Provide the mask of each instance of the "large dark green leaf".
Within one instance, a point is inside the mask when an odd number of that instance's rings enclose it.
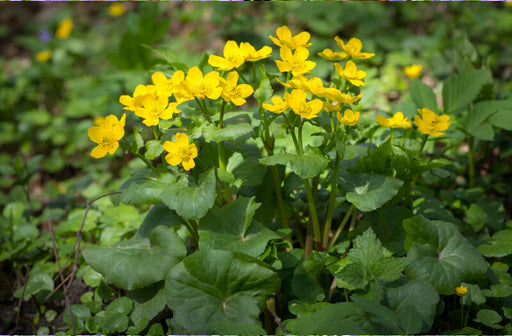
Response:
[[[260,159],[261,164],[270,166],[275,165],[285,165],[289,163],[292,170],[294,172],[298,175],[303,178],[311,178],[323,172],[326,167],[328,162],[326,158],[320,154],[314,153],[307,153],[302,155],[294,154],[278,154]]]
[[[215,207],[200,221],[199,232],[200,238],[199,245],[201,249],[218,249],[244,253],[256,257],[260,255],[264,250],[269,240],[282,238],[281,237],[258,222],[253,222],[253,218],[255,211],[259,208],[260,204],[254,202],[254,198],[240,197],[221,208]]]
[[[120,202],[128,204],[155,204],[160,203],[159,195],[165,187],[174,183],[176,178],[171,174],[164,174],[157,178],[153,174],[150,170],[144,170],[138,172],[132,177],[127,180],[121,187],[121,192],[123,193],[111,196],[111,200],[114,205],[116,205]]]
[[[486,261],[478,251],[458,230],[454,224],[446,222],[429,220],[420,215],[404,220],[403,224],[407,234],[405,246],[408,254],[409,263],[405,270],[407,276],[411,279],[425,280],[433,285],[439,293],[447,295],[454,294],[457,286],[464,281],[470,281],[484,275],[488,267]]]
[[[306,313],[294,319],[285,320],[285,328],[292,334],[368,334],[372,332],[373,328],[366,314],[362,311],[353,303],[343,302],[320,307],[320,308],[310,313]]]
[[[439,295],[432,285],[427,282],[419,280],[411,280],[400,286],[387,289],[387,295],[389,307],[395,311],[400,316],[413,309],[419,314],[419,319],[421,323],[420,329],[414,333],[429,332],[435,317],[437,303],[439,302]]]
[[[227,125],[223,128],[219,128],[213,124],[206,126],[203,130],[203,136],[207,142],[220,142],[230,140],[235,140],[243,136],[246,136],[251,134],[253,130],[253,125],[245,123],[241,123],[239,124],[235,124]]]
[[[394,197],[403,184],[403,181],[392,177],[375,174],[356,173],[356,174],[346,171],[341,170],[340,175],[339,182],[344,190],[346,190],[346,197],[348,201],[356,206],[361,211],[367,212],[375,210]]]
[[[180,261],[186,254],[185,246],[173,229],[163,226],[159,226],[152,230],[148,238],[135,237],[127,241],[120,242],[111,247],[100,247],[94,246],[86,249],[82,252],[86,262],[97,271],[103,275],[106,282],[121,288],[130,290],[147,286],[164,279],[170,269]]]
[[[229,321],[242,323],[248,325],[260,325],[258,317],[265,305],[266,299],[279,289],[280,281],[277,275],[257,259],[244,254],[218,250],[209,250],[203,249],[190,255],[172,269],[167,276],[165,287],[168,306],[174,311],[173,323],[188,333],[210,333],[218,328],[217,322]],[[242,332],[243,330],[230,329],[230,332]]]
[[[197,187],[189,187],[183,184],[176,184],[168,186],[161,192],[160,197],[163,202],[171,209],[175,210],[180,216],[186,219],[199,219],[205,216],[208,210],[214,205],[216,194],[216,184],[215,173],[213,169],[211,169],[206,176],[203,182]]]
[[[444,81],[442,94],[445,113],[449,114],[469,104],[472,100],[476,98],[483,85],[491,81],[492,78],[488,71],[484,69],[472,69],[453,76]]]
[[[139,236],[145,238],[149,237],[150,232],[156,227],[160,225],[164,225],[169,227],[176,226],[184,224],[184,220],[177,215],[175,211],[170,209],[162,203],[158,203],[160,204],[155,204],[147,214],[139,228],[135,236]]]

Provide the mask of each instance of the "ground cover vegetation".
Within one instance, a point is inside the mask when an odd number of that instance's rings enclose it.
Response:
[[[157,3],[3,4],[1,12],[0,153],[0,333],[245,334],[416,334],[420,333],[497,334],[512,332],[512,218],[512,43],[512,8],[505,3],[482,4],[294,3]]]

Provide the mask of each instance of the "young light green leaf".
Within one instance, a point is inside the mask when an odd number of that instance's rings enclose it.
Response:
[[[452,76],[443,82],[443,91],[442,93],[443,97],[444,111],[446,114],[450,114],[467,105],[474,99],[476,98],[483,85],[491,81],[492,78],[488,71],[484,69],[471,69],[473,70],[463,72]]]
[[[325,157],[319,154],[315,153],[307,153],[302,155],[294,154],[278,154],[271,156],[263,158],[259,160],[261,164],[269,166],[276,165],[285,165],[289,163],[292,170],[298,175],[303,178],[310,178],[314,177],[324,171],[327,166],[328,161]]]
[[[425,84],[419,79],[415,79],[412,83],[410,89],[410,93],[411,97],[415,104],[417,108],[427,108],[435,112],[438,110],[437,106],[436,97],[433,91],[429,86]]]
[[[496,233],[488,240],[485,240],[482,244],[478,246],[478,250],[486,257],[503,257],[512,254],[512,230],[508,229],[507,230],[503,230]]]

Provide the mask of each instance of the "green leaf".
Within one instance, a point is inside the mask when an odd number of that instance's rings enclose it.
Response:
[[[494,114],[488,119],[489,123],[498,128],[504,129],[509,131],[512,130],[512,103],[509,99],[508,102],[508,107],[505,107],[501,109]]]
[[[83,255],[86,262],[105,277],[105,281],[118,287],[129,290],[144,287],[164,279],[169,270],[185,256],[186,250],[184,245],[174,230],[163,226],[159,226],[152,230],[148,238],[139,238],[135,237],[127,241],[120,242],[111,247],[90,247],[84,250]]]
[[[417,108],[427,108],[437,113],[437,103],[435,95],[432,89],[427,85],[422,82],[418,79],[415,79],[412,83],[410,89],[410,93],[411,97]]]
[[[218,334],[225,335],[229,334],[230,335],[263,335],[267,334],[265,330],[260,326],[255,324],[251,325],[246,324],[242,322],[232,321],[216,321],[218,322],[213,322],[208,325],[208,328],[214,330],[213,333]]]
[[[512,254],[512,230],[508,229],[507,230],[503,230],[496,233],[489,239],[484,241],[481,245],[478,246],[478,250],[486,257],[503,257]]]
[[[214,169],[211,169],[207,174],[203,182],[197,187],[191,187],[181,184],[176,184],[166,187],[160,195],[161,199],[169,208],[174,210],[182,217],[186,219],[199,219],[205,216],[208,210],[214,205],[216,194],[216,182]]]
[[[171,270],[166,279],[165,289],[167,296],[167,304],[174,312],[173,321],[187,333],[210,333],[215,330],[210,323],[228,321],[243,323],[247,325],[260,325],[258,316],[264,308],[266,299],[277,291],[280,286],[279,277],[259,260],[243,254],[227,251],[202,249],[188,256]]]
[[[443,91],[442,93],[443,97],[444,111],[446,114],[450,114],[464,107],[476,98],[483,85],[491,81],[492,78],[488,71],[484,69],[473,69],[450,77],[443,82]]]
[[[369,320],[376,326],[378,333],[387,333],[400,334],[405,332],[401,327],[398,315],[393,311],[387,307],[382,305],[377,302],[369,300],[363,299],[359,297],[352,296],[351,299],[356,303],[357,307],[369,315]]]
[[[263,225],[257,222],[253,222],[253,218],[255,211],[259,208],[260,204],[256,203],[253,198],[238,197],[236,200],[229,203],[221,208],[215,207],[200,221],[199,228],[199,245],[200,249],[215,249],[226,250],[234,252],[241,252],[256,257],[260,255],[265,249],[269,240],[282,238],[281,237]]]
[[[290,169],[302,178],[311,178],[323,172],[327,166],[328,160],[323,156],[319,154],[310,152],[303,155],[293,154],[278,154],[260,159],[260,163],[267,166],[278,165],[285,165],[290,164]]]
[[[162,287],[154,296],[149,299],[142,302],[135,301],[133,310],[130,316],[132,321],[137,321],[143,319],[151,320],[160,312],[165,308],[166,300],[165,292],[162,285]]]
[[[479,231],[485,227],[490,227],[495,230],[499,230],[503,228],[504,224],[505,216],[505,211],[502,202],[498,201],[488,200],[483,201],[481,200],[476,203],[472,203],[469,208],[465,212],[467,222],[472,226],[475,231]]]
[[[477,312],[477,318],[473,321],[481,323],[485,325],[494,329],[501,329],[504,328],[500,325],[498,323],[502,321],[502,317],[496,312],[492,310],[488,309],[482,309]]]
[[[497,285],[492,285],[490,289],[488,291],[487,289],[481,291],[484,296],[489,297],[503,298],[508,297],[512,295],[512,287],[508,284],[495,284]]]
[[[455,294],[455,289],[463,281],[468,281],[483,276],[488,267],[486,261],[474,246],[464,237],[460,233],[454,224],[446,222],[429,220],[421,216],[417,216],[404,220],[403,224],[407,234],[405,245],[408,255],[409,263],[405,270],[407,277],[411,279],[425,280],[433,285],[439,293],[447,295]]]
[[[161,202],[159,195],[165,187],[174,183],[176,179],[172,174],[164,174],[157,178],[153,174],[150,170],[143,170],[135,173],[133,177],[129,178],[120,188],[123,192],[123,193],[110,197],[112,202],[115,206],[121,202],[128,204],[156,204]]]
[[[475,104],[463,121],[464,131],[482,140],[493,140],[494,132],[490,123],[481,124],[486,121],[490,121],[495,114],[505,112],[509,109],[508,113],[512,112],[512,101],[503,101],[493,100],[491,101],[483,101]],[[493,125],[502,128],[506,125],[506,120],[501,120],[505,122],[505,124],[501,123]]]
[[[304,314],[294,319],[289,319],[284,322],[287,330],[292,334],[369,334],[374,330],[366,314],[355,304],[351,302],[343,302],[322,306],[313,312]]]
[[[412,213],[410,209],[402,206],[395,206],[386,206],[365,215],[365,216],[358,226],[363,227],[371,227],[374,231],[384,247],[389,250],[399,255],[404,255],[405,251],[403,245],[406,234],[402,224],[402,220],[412,217]],[[385,222],[385,226],[381,224]]]
[[[213,124],[210,124],[204,127],[203,131],[203,135],[206,142],[219,142],[231,140],[235,140],[243,136],[247,136],[251,134],[253,130],[252,124],[242,123],[237,124],[225,125],[224,128],[219,128]]]
[[[396,258],[388,256],[390,253],[384,248],[371,228],[370,228],[354,240],[354,247],[350,249],[347,258],[351,263],[345,266],[341,263],[342,268],[334,274],[335,278],[343,285],[345,283],[356,288],[364,288],[370,280],[392,281],[402,276],[402,272],[407,262],[407,258]]]
[[[392,177],[374,174],[357,173],[357,174],[342,170],[340,174],[339,182],[344,190],[346,190],[346,197],[348,201],[356,206],[360,210],[366,212],[372,211],[377,209],[393,198],[403,184],[403,181]]]
[[[156,227],[160,225],[164,225],[168,227],[183,225],[185,223],[183,219],[177,215],[175,211],[170,209],[164,204],[160,203],[153,206],[147,214],[135,235],[139,237],[145,238],[149,237],[150,232]]]
[[[145,143],[146,151],[145,156],[150,160],[152,160],[159,156],[163,151],[163,148],[159,140],[151,140]]]
[[[132,310],[133,306],[133,301],[129,298],[125,296],[123,296],[118,298],[112,302],[105,308],[105,312],[113,312],[122,314],[126,315]]]
[[[427,332],[431,329],[436,313],[436,307],[439,301],[439,295],[433,286],[428,283],[428,282],[420,280],[411,280],[398,287],[392,287],[387,289],[388,306],[393,309],[400,317],[413,307],[419,315],[419,319],[422,323],[420,330],[414,332],[414,333]]]

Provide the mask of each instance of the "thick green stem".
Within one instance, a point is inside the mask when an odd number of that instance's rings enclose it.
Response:
[[[355,208],[356,207],[352,204],[342,220],[342,221],[339,226],[335,233],[331,239],[327,247],[327,250],[330,250],[339,237],[342,231],[346,225],[351,216],[352,213]]]
[[[196,247],[198,247],[199,239],[198,230],[198,226],[196,221],[195,220],[191,220],[189,221],[185,221],[185,225],[190,233],[194,243]]]
[[[195,99],[198,105],[201,110],[203,115],[206,118],[209,123],[213,123],[213,122],[209,116],[207,112],[206,106],[203,104],[201,102],[197,97],[193,98]]]
[[[151,129],[152,129],[153,135],[155,139],[155,140],[159,140],[160,138],[158,132],[157,126],[152,126]]]
[[[336,153],[335,164],[334,170],[332,174],[331,187],[330,199],[329,200],[327,215],[324,227],[322,242],[322,248],[323,250],[327,249],[329,236],[331,228],[336,196],[337,186],[337,181],[339,173],[340,159],[338,153]]]
[[[218,141],[218,157],[219,169],[226,171],[227,163],[225,152],[224,142],[220,141],[219,143]],[[227,102],[223,101],[222,104],[220,111],[219,122],[219,128],[223,128],[224,127],[223,122],[224,114],[226,103]],[[228,202],[232,200],[232,196],[231,191],[229,186],[227,186],[223,191],[226,202]]]
[[[309,179],[304,179],[303,182],[304,180],[305,191],[308,199],[308,203],[310,214],[311,219],[313,227],[313,235],[315,239],[319,242],[321,241],[321,236],[320,227],[317,214],[315,202],[310,184]]]
[[[468,154],[467,152],[468,158],[468,168],[469,182],[469,186],[472,187],[474,186],[475,171],[474,166],[474,155],[473,151],[474,143],[474,139],[473,137],[469,135],[468,138]]]
[[[279,210],[280,217],[283,228],[289,228],[289,224],[283,199],[281,189],[280,181],[277,166],[270,166],[271,170],[273,181],[275,191]]]

